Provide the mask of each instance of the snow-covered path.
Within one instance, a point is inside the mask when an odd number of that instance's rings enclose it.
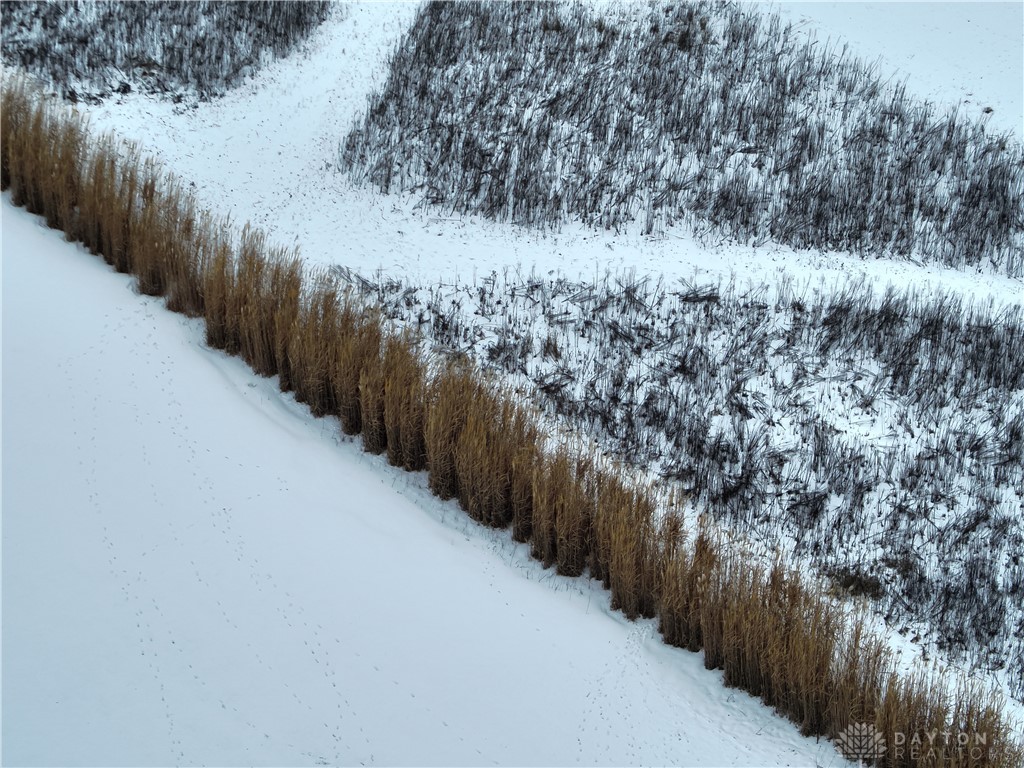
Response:
[[[3,196],[3,763],[24,765],[319,764],[518,764],[845,765],[829,743],[809,740],[743,692],[722,688],[720,674],[704,671],[700,656],[664,647],[650,622],[631,624],[609,611],[607,595],[581,580],[565,580],[543,570],[503,534],[479,528],[452,504],[442,504],[426,493],[424,476],[401,473],[341,437],[334,421],[316,420],[237,360],[203,347],[201,324],[167,312],[158,301],[134,294],[130,281],[11,205]]]

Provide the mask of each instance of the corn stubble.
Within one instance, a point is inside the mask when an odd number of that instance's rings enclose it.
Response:
[[[849,621],[839,603],[780,564],[763,568],[701,522],[688,542],[679,500],[633,480],[625,469],[600,467],[585,444],[570,440],[551,447],[535,414],[464,361],[429,367],[414,337],[386,331],[376,309],[357,300],[328,275],[305,275],[297,254],[270,247],[262,233],[248,226],[234,239],[227,221],[201,210],[188,192],[132,146],[119,145],[108,135],[92,143],[81,121],[16,80],[4,84],[2,99],[2,181],[14,200],[87,245],[117,269],[135,274],[141,294],[164,295],[169,309],[205,318],[207,344],[244,358],[260,376],[274,376],[316,415],[337,415],[345,434],[362,434],[364,449],[408,470],[428,469],[430,489],[441,498],[454,498],[480,524],[511,529],[515,540],[530,543],[532,555],[566,576],[589,574],[611,590],[613,605],[630,618],[657,616],[665,642],[704,653],[707,667],[724,669],[726,684],[750,691],[798,724],[805,734],[834,737],[852,722],[872,722],[885,733],[931,730],[986,733],[985,751],[950,754],[942,765],[1016,767],[1024,757],[994,692],[968,684],[951,696],[946,680],[934,674],[898,674],[884,644],[868,631],[864,616]],[[886,767],[932,765],[935,758],[890,750],[879,761]]]

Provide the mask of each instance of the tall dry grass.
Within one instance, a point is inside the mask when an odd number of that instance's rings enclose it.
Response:
[[[337,346],[334,366],[331,371],[331,381],[338,406],[338,414],[343,431],[350,436],[363,432],[363,409],[360,392],[360,384],[364,369],[379,366],[383,337],[380,315],[376,309],[365,305],[347,292],[342,299],[339,318]]]
[[[338,400],[333,379],[338,356],[338,335],[341,321],[340,290],[335,280],[325,275],[315,275],[309,291],[301,292],[301,274],[295,286],[296,293],[294,312],[291,316],[290,325],[286,325],[286,318],[282,316],[279,333],[275,333],[275,348],[281,348],[287,371],[287,384],[293,390],[296,400],[308,405],[312,413],[319,416],[338,413]],[[283,275],[278,281],[289,282]]]
[[[409,334],[391,336],[387,339],[382,363],[384,380],[384,417],[387,457],[390,464],[402,467],[408,471],[418,471],[427,467],[425,430],[427,380],[426,368],[414,337]]]
[[[273,369],[278,376],[280,389],[286,392],[294,389],[291,346],[301,307],[303,280],[302,263],[297,252],[288,252],[282,249],[276,249],[271,256],[269,284],[269,297],[264,311],[271,329],[269,334],[272,347]]]
[[[591,571],[611,592],[613,606],[631,619],[656,616],[664,567],[662,563],[668,554],[658,540],[656,498],[653,488],[629,480],[621,474],[605,473],[600,478],[595,512],[594,535],[595,541],[591,553]]]
[[[466,425],[471,401],[476,395],[479,384],[471,366],[461,359],[447,363],[430,381],[427,391],[427,414],[424,431],[429,487],[435,495],[444,500],[460,497],[460,490],[457,465],[457,445]]]
[[[202,283],[202,289],[207,345],[216,349],[237,351],[239,344],[237,337],[237,325],[230,322],[229,315],[230,298],[235,289],[235,279],[232,247],[226,229],[216,228],[208,231],[207,241],[209,245],[208,256]]]
[[[0,176],[4,189],[10,189],[13,203],[45,218],[49,227],[65,230],[73,239],[75,220],[74,209],[80,200],[83,187],[83,161],[88,155],[86,150],[88,141],[85,124],[63,108],[41,99],[26,79],[17,79],[4,82],[3,110],[0,114],[0,142],[3,146]]]
[[[935,674],[898,672],[884,643],[868,629],[865,617],[851,618],[831,597],[780,564],[764,567],[701,523],[688,536],[676,500],[632,479],[627,471],[600,467],[583,444],[568,441],[548,450],[540,419],[463,361],[430,371],[411,337],[385,333],[379,313],[342,290],[330,275],[304,275],[298,255],[268,246],[263,234],[247,226],[236,239],[226,221],[202,210],[187,190],[131,146],[106,136],[92,141],[82,120],[17,79],[4,82],[0,115],[0,175],[15,204],[24,205],[87,246],[119,270],[134,273],[141,293],[165,296],[169,309],[205,318],[207,344],[243,357],[260,375],[279,375],[282,390],[290,390],[316,414],[336,414],[346,434],[362,434],[365,451],[387,453],[390,462],[411,470],[427,467],[431,489],[442,498],[456,498],[472,517],[486,525],[506,527],[544,563],[569,576],[589,572],[611,590],[613,604],[629,617],[656,616],[666,643],[704,652],[706,666],[723,670],[726,683],[750,691],[812,735],[835,737],[853,723],[872,723],[897,746],[895,735],[953,732],[985,736],[984,750],[946,750],[940,755],[890,748],[879,762],[887,767],[934,766],[1021,768],[1024,752],[994,691],[968,684],[951,694],[948,680]]]
[[[441,499],[455,498],[474,520],[493,527],[512,527],[517,540],[527,541],[532,527],[533,505],[532,477],[539,435],[536,424],[527,412],[505,393],[480,377],[463,359],[445,364],[431,380],[426,391],[425,443],[430,487]]]
[[[704,647],[704,634],[702,621],[705,596],[712,577],[719,566],[722,554],[708,527],[702,523],[691,546],[684,546],[677,539],[664,549],[662,565],[663,573],[659,609],[659,627],[663,637],[667,643],[695,652]]]
[[[491,527],[506,527],[527,513],[521,493],[525,463],[521,460],[523,450],[535,444],[539,434],[525,412],[499,390],[492,389],[482,381],[474,386],[468,402],[464,427],[455,442],[455,467],[460,505],[476,520]]]
[[[385,421],[385,392],[386,376],[383,360],[379,355],[369,357],[359,371],[358,398],[364,451],[375,454],[384,453],[387,448],[387,431]]]
[[[575,459],[573,447],[562,444],[548,455],[540,454],[534,466],[533,483],[533,524],[531,553],[546,566],[555,565],[558,573],[568,576],[580,576],[587,567],[593,544],[593,522],[595,515],[595,470],[592,463],[586,459]]]

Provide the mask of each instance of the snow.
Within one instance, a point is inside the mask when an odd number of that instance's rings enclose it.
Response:
[[[629,623],[610,610],[607,594],[585,580],[560,578],[529,559],[527,550],[429,495],[423,475],[403,474],[341,436],[335,420],[320,420],[234,359],[204,346],[201,323],[165,311],[159,301],[134,294],[130,280],[11,204],[3,195],[3,760],[5,764],[115,765],[220,764],[516,764],[845,765],[829,742],[807,739],[749,695],[722,687],[720,673],[705,671],[700,656],[664,646],[652,622]]]
[[[976,119],[986,119],[989,130],[1009,133],[1019,140],[1024,139],[1024,4],[1018,0],[1007,2],[936,2],[932,0],[916,0],[912,2],[864,2],[857,0],[837,2],[780,2],[765,6],[781,13],[783,19],[814,34],[821,41],[843,38],[867,62],[877,61],[880,71],[907,82],[908,91],[948,109],[955,108]]]
[[[970,274],[939,266],[887,260],[866,261],[847,254],[798,252],[781,246],[741,247],[728,243],[701,244],[672,231],[666,238],[620,237],[567,224],[559,233],[539,233],[473,217],[449,217],[433,209],[417,209],[412,198],[376,194],[371,188],[355,186],[336,169],[341,140],[366,107],[368,94],[384,82],[387,56],[415,16],[417,5],[409,2],[351,3],[344,18],[329,20],[295,56],[271,64],[246,85],[192,111],[132,93],[89,111],[94,128],[131,138],[195,186],[199,200],[212,209],[231,214],[237,222],[251,221],[281,245],[300,244],[305,259],[319,264],[340,264],[367,275],[378,270],[416,284],[471,280],[509,267],[544,274],[556,269],[572,278],[601,276],[607,268],[662,274],[670,282],[680,279],[708,282],[736,278],[739,285],[779,284],[789,274],[801,285],[828,287],[863,278],[879,287],[913,285],[922,290],[952,289],[978,299],[994,298],[999,304],[1018,304],[1024,296],[1021,281],[996,274]],[[1022,85],[1003,65],[1014,49],[1004,42],[987,48],[987,78],[1002,83],[1001,98]],[[924,29],[917,39],[917,50],[928,49]],[[950,84],[950,98],[959,98]],[[901,62],[909,67],[920,59]]]
[[[3,761],[10,763],[92,764],[249,763],[541,764],[842,765],[831,744],[808,741],[743,692],[726,690],[697,656],[664,647],[650,622],[630,624],[609,611],[604,592],[542,570],[503,534],[478,529],[455,507],[430,497],[423,477],[401,473],[362,453],[330,420],[314,420],[269,380],[254,378],[240,362],[203,347],[201,327],[131,293],[129,282],[11,206],[5,195],[3,213],[3,611]],[[244,87],[194,110],[132,94],[88,111],[93,127],[129,137],[194,187],[201,204],[263,228],[278,244],[299,244],[308,261],[401,277],[411,283],[468,282],[502,269],[589,278],[624,269],[699,282],[735,280],[737,286],[793,283],[800,293],[853,280],[954,292],[998,306],[1024,301],[1021,280],[932,266],[721,243],[706,247],[671,232],[667,238],[616,237],[571,226],[545,235],[471,217],[451,218],[353,185],[335,169],[340,142],[386,74],[386,57],[417,12],[416,3],[354,3],[290,58],[272,64]],[[907,76],[910,92],[972,112],[991,105],[990,127],[1023,137],[1021,3],[782,3],[782,13],[823,39],[841,37],[884,72]]]

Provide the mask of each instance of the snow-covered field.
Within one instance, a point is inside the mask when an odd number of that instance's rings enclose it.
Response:
[[[862,275],[872,283],[953,289],[978,298],[992,296],[1002,303],[1022,302],[1021,282],[997,274],[969,275],[936,265],[919,266],[905,261],[868,261],[842,254],[817,254],[769,245],[758,248],[723,245],[709,248],[676,234],[664,239],[616,236],[568,224],[557,234],[542,234],[472,217],[452,218],[415,208],[414,201],[398,196],[382,196],[365,187],[355,187],[337,168],[341,140],[366,108],[368,95],[384,83],[387,56],[416,15],[416,3],[352,3],[343,19],[324,24],[297,55],[270,65],[249,84],[195,110],[133,94],[89,110],[92,126],[133,139],[195,186],[199,200],[215,210],[231,213],[237,222],[251,221],[283,245],[300,244],[304,258],[316,263],[344,265],[367,275],[377,270],[415,284],[469,280],[511,266],[546,274],[554,269],[573,278],[601,275],[606,267],[635,267],[639,272],[711,281],[736,275],[740,284],[777,284],[785,274],[798,275],[798,284],[833,285]],[[1020,104],[1021,78],[1003,66],[1024,51],[1021,41],[1001,38],[968,49],[977,67],[986,67],[984,81],[993,104]],[[996,26],[1019,29],[1019,3],[983,3]],[[900,56],[892,68],[924,74],[931,70],[921,57]],[[926,52],[936,43],[921,30],[907,40],[909,51]],[[952,10],[944,16],[928,12],[933,26],[943,18],[956,29],[962,19]],[[947,82],[946,100],[960,100],[959,80]],[[810,16],[815,5],[796,4],[802,18]],[[833,29],[842,18],[825,14]],[[1024,139],[1024,122],[1018,120],[1018,136]]]
[[[5,195],[3,213],[3,762],[32,764],[485,764],[844,765],[830,744],[807,740],[744,693],[724,689],[696,656],[664,647],[651,622],[630,624],[608,610],[607,595],[583,580],[565,580],[544,571],[506,537],[476,527],[455,507],[430,497],[423,477],[399,473],[340,436],[335,421],[313,419],[270,381],[254,378],[240,361],[204,348],[201,328],[130,292],[130,282],[12,206]],[[278,244],[298,244],[308,261],[401,278],[411,284],[468,283],[504,269],[594,280],[611,268],[706,283],[733,278],[739,287],[792,283],[806,290],[864,279],[871,285],[942,289],[997,306],[1024,304],[1021,280],[904,262],[796,252],[782,247],[702,246],[678,234],[662,239],[610,235],[572,226],[545,235],[471,217],[454,219],[354,185],[337,170],[339,144],[386,75],[386,57],[417,12],[415,3],[359,3],[317,31],[295,56],[272,64],[246,85],[195,110],[133,94],[87,110],[93,126],[134,140],[189,183],[204,206],[262,227]],[[992,106],[989,126],[1024,138],[1022,8],[1019,3],[782,3],[782,14],[824,38],[840,36],[926,97],[972,112]]]
[[[807,739],[749,695],[722,687],[720,673],[704,671],[701,656],[664,646],[652,621],[629,623],[609,609],[607,593],[584,580],[559,578],[529,559],[527,547],[473,523],[453,503],[438,502],[426,488],[425,476],[402,473],[343,438],[335,420],[318,420],[236,359],[204,347],[201,324],[165,311],[160,301],[135,295],[130,281],[21,210],[3,200],[3,761],[4,765],[338,764],[486,765],[846,765],[829,742]]]
[[[778,9],[783,19],[811,32],[819,41],[843,39],[865,60],[877,61],[881,72],[906,81],[910,91],[941,106],[957,108],[963,114],[985,120],[989,129],[1024,138],[1024,4],[1018,0],[990,1],[894,0],[879,2],[852,0],[825,2],[795,0],[763,5]]]

